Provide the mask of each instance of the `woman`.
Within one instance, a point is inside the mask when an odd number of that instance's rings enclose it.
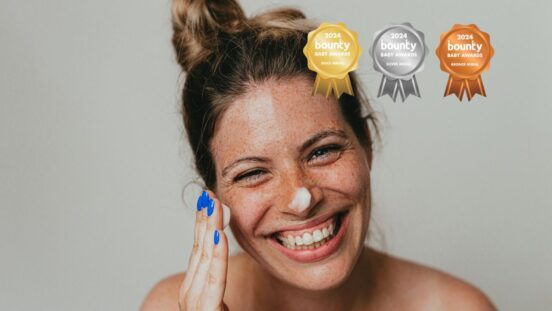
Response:
[[[309,32],[317,27],[295,9],[276,10],[248,19],[234,0],[208,1],[175,0],[173,4],[173,42],[179,63],[187,74],[183,92],[183,118],[198,170],[208,190],[198,197],[194,244],[187,271],[162,280],[152,290],[144,302],[141,310],[481,310],[495,310],[483,293],[471,285],[442,272],[379,252],[364,245],[371,209],[370,174],[373,144],[378,135],[377,122],[353,73],[351,77],[355,97],[343,94],[339,100],[312,94],[314,78],[302,53]],[[245,252],[229,258],[227,239],[223,229],[223,203],[231,210],[230,228]]]

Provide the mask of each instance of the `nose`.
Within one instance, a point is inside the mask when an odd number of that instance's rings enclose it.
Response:
[[[280,203],[280,211],[289,214],[302,218],[306,218],[310,216],[322,200],[323,198],[323,194],[322,190],[313,179],[312,179],[300,168],[295,168],[289,169],[282,180],[282,186],[285,190],[282,194],[283,202]]]

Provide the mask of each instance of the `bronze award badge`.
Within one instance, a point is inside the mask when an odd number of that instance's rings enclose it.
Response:
[[[436,50],[436,53],[440,61],[440,69],[450,74],[445,91],[444,96],[455,94],[461,101],[465,92],[469,102],[476,93],[486,97],[485,89],[480,75],[490,67],[490,60],[494,54],[494,50],[490,43],[490,36],[486,33],[481,31],[475,24],[465,25],[455,24],[448,32],[441,34],[440,43]]]
[[[313,92],[313,96],[318,93],[323,95],[327,98],[333,92],[337,99],[344,93],[354,95],[348,73],[358,68],[358,60],[361,53],[361,48],[358,41],[357,33],[350,30],[342,23],[333,24],[327,23],[322,23],[319,27],[308,34],[308,41],[303,51],[308,61],[308,68],[317,73]]]
[[[383,74],[378,92],[377,97],[388,95],[396,102],[397,96],[400,95],[402,102],[410,95],[421,97],[415,74],[423,70],[425,59],[428,53],[428,49],[424,39],[424,34],[420,31],[416,30],[410,23],[404,23],[400,24],[394,24],[374,33],[374,41],[370,53],[373,59],[374,69]]]

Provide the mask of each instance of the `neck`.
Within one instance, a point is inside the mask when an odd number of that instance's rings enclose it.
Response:
[[[269,310],[273,309],[294,311],[315,310],[319,311],[330,310],[358,310],[366,306],[374,291],[376,280],[376,253],[365,246],[358,258],[353,269],[345,281],[338,286],[330,289],[316,291],[303,289],[292,286],[277,279],[259,267],[256,268],[255,278],[254,295],[253,300],[256,306],[263,306],[263,309]]]

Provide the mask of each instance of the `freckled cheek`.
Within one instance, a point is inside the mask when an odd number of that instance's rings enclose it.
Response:
[[[243,235],[250,236],[254,234],[253,229],[263,215],[267,205],[268,205],[266,195],[261,191],[245,191],[233,197],[231,211],[233,220],[238,226],[238,228]]]
[[[341,193],[344,193],[352,197],[356,200],[361,200],[365,191],[366,180],[368,172],[362,171],[363,167],[356,157],[351,155],[345,158],[342,158],[332,165],[316,172],[312,177],[316,182],[319,187],[334,190]]]

